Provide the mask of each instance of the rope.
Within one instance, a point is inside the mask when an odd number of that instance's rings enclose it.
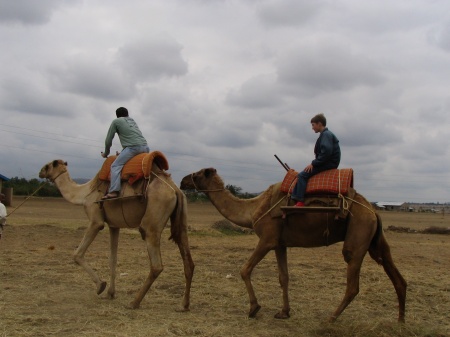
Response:
[[[364,207],[371,211],[375,216],[376,214],[376,212],[371,208],[370,208],[367,206],[351,198],[347,197],[346,198],[347,199]],[[345,199],[345,197],[343,198]]]
[[[46,184],[47,184],[47,181],[44,181],[39,187],[18,206],[10,213],[6,216],[8,217],[12,214],[24,204],[29,199],[34,195]],[[57,178],[56,176],[55,180]]]
[[[255,227],[258,222],[264,217],[268,214],[280,203],[285,199],[287,198],[287,195],[286,195],[277,202],[267,211],[259,218],[253,223],[253,227]]]
[[[195,189],[199,192],[218,192],[226,190],[224,189],[226,188],[211,190],[202,190],[198,189],[198,188],[195,183],[193,177],[194,172],[193,174],[192,172],[191,176],[191,180],[193,184]]]
[[[164,180],[161,178],[156,174],[152,171],[151,174],[152,174],[163,182],[168,186],[176,193],[175,189],[168,183]],[[150,179],[149,180],[150,182]]]

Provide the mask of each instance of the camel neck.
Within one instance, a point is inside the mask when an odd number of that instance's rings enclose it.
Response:
[[[259,197],[248,199],[240,199],[234,196],[230,191],[226,190],[210,192],[205,192],[213,204],[217,209],[225,218],[239,226],[249,228],[253,228],[253,216],[259,202]]]
[[[54,181],[55,184],[58,188],[64,198],[68,201],[74,204],[80,205],[84,204],[85,197],[91,192],[90,182],[80,185],[74,182],[71,178],[68,172],[66,172],[59,175]]]

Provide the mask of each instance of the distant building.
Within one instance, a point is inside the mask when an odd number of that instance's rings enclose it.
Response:
[[[409,206],[404,202],[387,202],[379,201],[381,202],[376,202],[375,205],[378,209],[387,210],[408,210]]]
[[[11,206],[12,198],[12,189],[10,188],[3,188],[3,182],[11,180],[0,173],[0,192],[4,194],[5,194],[6,199],[2,202],[7,206]]]
[[[0,175],[0,191],[2,190],[2,186],[4,181],[9,181],[10,179],[6,177],[1,174]]]

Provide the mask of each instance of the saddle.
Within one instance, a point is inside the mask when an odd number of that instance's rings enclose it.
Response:
[[[308,181],[305,195],[320,195],[325,194],[330,195],[337,194],[335,195],[341,194],[346,197],[349,192],[350,188],[353,188],[353,170],[350,168],[346,168],[342,169],[332,169],[321,172],[311,177]],[[287,193],[291,194],[295,185],[296,185],[298,178],[297,179],[298,172],[292,169],[290,169],[285,176],[280,188],[281,192]]]
[[[153,162],[162,170],[169,170],[169,165],[167,160],[163,153],[159,151],[153,151],[149,153],[142,153],[137,155],[128,161],[124,166],[121,173],[121,180],[126,181],[131,185],[142,178],[148,179],[151,173]],[[105,181],[110,181],[111,173],[111,165],[118,156],[109,156],[105,160],[99,173],[99,179]]]

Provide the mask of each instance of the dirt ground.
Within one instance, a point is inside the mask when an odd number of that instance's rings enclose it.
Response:
[[[279,321],[272,316],[281,308],[281,295],[274,253],[270,253],[256,268],[253,275],[253,285],[262,308],[255,319],[246,318],[249,307],[247,292],[238,272],[258,242],[255,234],[224,234],[212,228],[213,223],[224,219],[210,203],[189,205],[189,237],[192,254],[196,266],[191,296],[191,312],[182,313],[175,311],[180,307],[184,286],[184,279],[181,259],[176,245],[169,241],[169,228],[164,229],[162,244],[162,256],[165,268],[137,310],[126,309],[149,272],[149,262],[144,244],[136,230],[122,230],[119,244],[117,298],[108,300],[96,295],[95,285],[83,270],[73,262],[72,253],[80,241],[87,224],[87,219],[82,208],[56,198],[32,198],[9,217],[0,242],[0,336],[362,336],[450,336],[450,235],[399,233],[385,230],[396,265],[408,282],[406,324],[397,323],[397,301],[394,289],[382,268],[367,256],[362,267],[360,293],[334,324],[327,323],[327,319],[340,302],[345,291],[346,266],[341,254],[342,243],[328,247],[308,249],[298,248],[289,249],[291,319]],[[417,213],[382,212],[384,227],[397,226],[421,229],[431,226],[450,227],[450,215]],[[98,272],[104,280],[109,281],[109,233],[105,228],[86,253],[86,259]],[[13,205],[17,207],[23,199],[15,198]],[[8,207],[8,213],[14,212],[14,207]]]

